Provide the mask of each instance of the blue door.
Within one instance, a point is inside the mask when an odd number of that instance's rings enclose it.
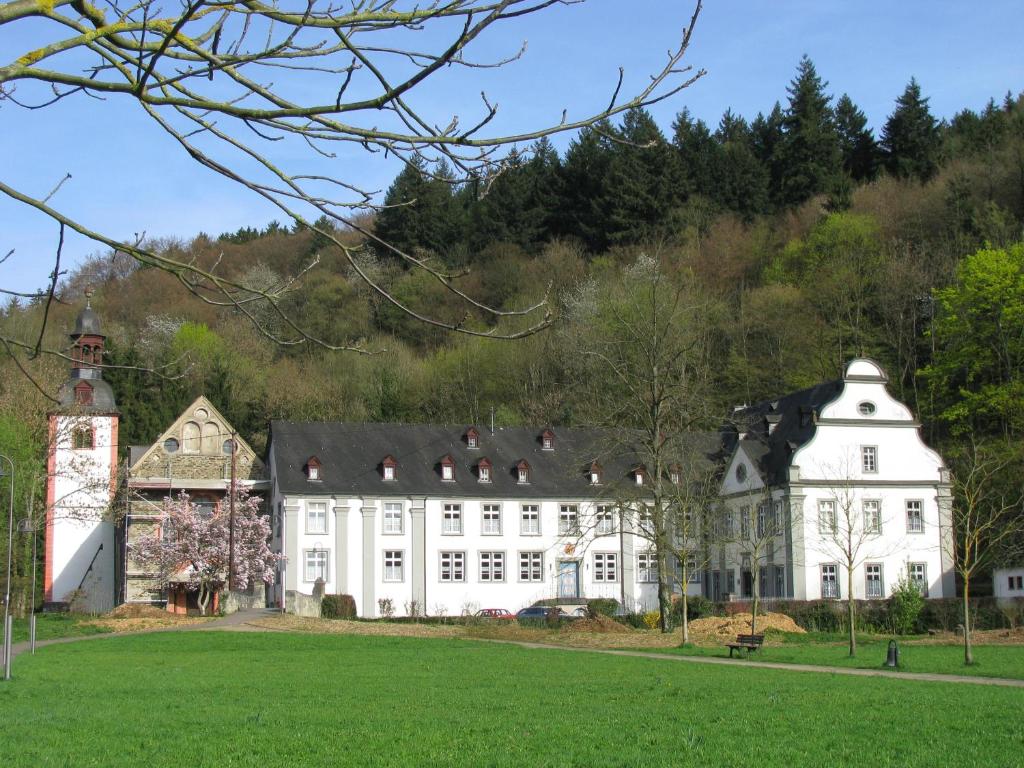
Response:
[[[579,597],[579,563],[575,561],[559,561],[558,597],[573,598]]]

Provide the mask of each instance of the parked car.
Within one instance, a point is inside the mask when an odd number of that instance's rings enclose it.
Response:
[[[524,608],[517,612],[516,619],[521,620],[546,620],[550,611],[557,611],[557,617],[560,619],[566,619],[570,616],[560,609],[549,606],[532,606]]]
[[[475,617],[483,619],[500,620],[509,621],[513,620],[517,617],[506,609],[500,608],[487,608],[478,610],[475,614]]]

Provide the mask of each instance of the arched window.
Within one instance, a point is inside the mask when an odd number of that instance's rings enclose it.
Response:
[[[205,454],[215,454],[221,451],[222,443],[222,435],[220,425],[214,421],[209,421],[202,425],[202,452]]]
[[[185,453],[198,453],[201,448],[200,426],[196,423],[191,421],[185,423],[182,429],[182,451]]]

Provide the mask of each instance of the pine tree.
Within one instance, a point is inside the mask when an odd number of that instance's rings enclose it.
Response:
[[[678,158],[676,190],[680,199],[684,200],[691,195],[710,197],[713,192],[715,182],[714,175],[720,148],[706,124],[701,120],[693,120],[688,110],[684,109],[676,118],[673,124],[673,144]]]
[[[755,215],[765,212],[768,206],[768,193],[769,173],[755,153],[753,147],[753,135],[745,119],[733,115],[730,108],[726,110],[714,135],[721,147],[714,157],[712,198],[719,207],[738,213],[746,220],[751,220]]]
[[[835,117],[843,160],[843,168],[850,178],[858,182],[874,179],[877,172],[878,160],[878,147],[872,132],[867,126],[867,119],[863,112],[856,106],[846,93],[836,103]]]
[[[892,174],[900,178],[915,178],[921,181],[927,181],[937,172],[940,143],[939,127],[928,107],[928,98],[922,97],[919,84],[913,77],[904,92],[897,100],[897,107],[889,117],[883,129],[881,144],[886,154],[886,168]]]
[[[768,194],[770,202],[781,207],[782,170],[781,161],[778,150],[783,138],[783,128],[784,114],[780,104],[776,101],[771,112],[766,116],[760,112],[751,124],[752,150],[768,173]]]
[[[784,205],[799,205],[813,196],[831,191],[841,176],[842,166],[839,138],[830,104],[831,98],[825,92],[826,82],[822,81],[809,57],[805,55],[798,66],[797,75],[788,88],[790,99],[783,118],[783,137],[778,149],[782,172],[780,198]]]
[[[564,191],[560,214],[557,218],[556,231],[563,236],[580,239],[592,253],[599,253],[608,247],[607,218],[602,207],[605,197],[608,171],[612,155],[610,136],[616,133],[615,128],[606,120],[592,127],[583,129],[577,138],[571,142],[561,169],[561,187]]]

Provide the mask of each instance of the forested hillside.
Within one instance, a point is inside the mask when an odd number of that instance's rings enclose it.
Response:
[[[288,315],[327,342],[358,345],[365,352],[327,352],[308,344],[276,344],[236,308],[213,305],[182,290],[172,275],[102,253],[67,278],[48,325],[48,342],[60,346],[90,283],[97,291],[92,303],[105,321],[113,369],[107,371],[123,414],[121,446],[152,441],[199,392],[208,395],[258,450],[263,447],[269,418],[489,423],[506,424],[575,424],[588,422],[588,400],[570,365],[575,340],[563,318],[567,307],[597,286],[614,282],[643,253],[655,258],[668,278],[702,296],[717,418],[735,406],[836,377],[853,355],[871,355],[889,370],[892,389],[921,415],[929,438],[940,445],[957,435],[998,435],[1016,445],[1024,412],[1024,245],[1024,99],[1010,97],[938,122],[920,86],[912,80],[876,134],[848,96],[832,94],[806,58],[785,94],[770,112],[747,118],[728,112],[712,127],[683,110],[671,126],[658,126],[645,111],[630,112],[619,125],[602,124],[577,136],[562,157],[546,142],[523,148],[497,177],[456,182],[448,167],[407,166],[387,190],[387,207],[367,222],[381,239],[457,276],[454,285],[485,304],[511,310],[549,299],[552,327],[515,342],[446,333],[402,313],[359,279],[339,251],[310,230],[272,225],[157,244],[165,252],[267,285],[281,284],[320,258],[289,295]],[[0,367],[0,445],[39,463],[43,453],[47,399],[65,375],[66,360],[20,354]],[[488,330],[488,319],[423,271],[411,269],[382,246],[366,245],[358,262],[382,287],[411,306],[474,330]],[[43,306],[11,302],[0,319],[7,332],[29,339],[42,322]],[[284,321],[267,307],[247,306],[271,332]],[[508,316],[498,324],[510,331],[526,321]]]

